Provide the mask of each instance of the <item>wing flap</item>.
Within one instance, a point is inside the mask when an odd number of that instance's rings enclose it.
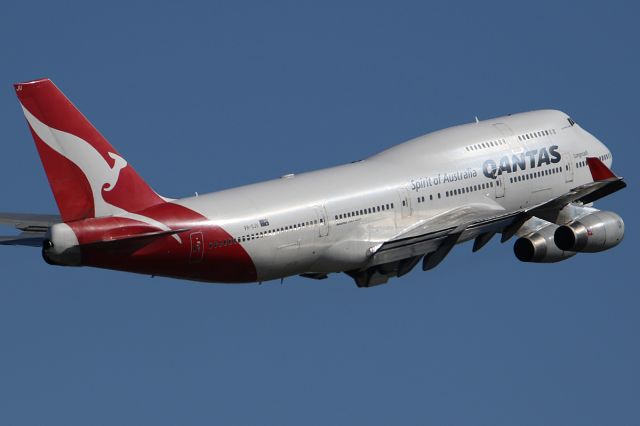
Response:
[[[478,204],[474,205],[468,205],[445,212],[432,219],[421,221],[415,226],[372,248],[371,264],[380,264],[394,262],[425,255],[441,250],[443,244],[451,241],[452,235],[456,235],[455,241],[465,240],[489,233],[501,232],[506,227],[513,223],[514,217],[518,216],[518,212],[505,214],[504,210],[500,210],[491,205]],[[436,257],[432,257],[429,261],[429,266],[433,267],[443,259],[449,251],[443,251],[444,255],[435,262]],[[487,219],[479,219],[480,215],[486,216],[492,213],[496,215]]]

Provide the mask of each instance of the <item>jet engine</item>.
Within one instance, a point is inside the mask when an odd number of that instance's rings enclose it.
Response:
[[[545,263],[552,263],[562,261],[577,254],[573,251],[568,251],[558,248],[554,242],[554,235],[558,226],[554,224],[551,223],[535,231],[522,236],[515,241],[514,248],[514,253],[519,260],[524,262]]]
[[[559,249],[580,252],[598,252],[606,250],[615,246],[622,241],[624,234],[624,223],[621,217],[615,213],[604,211],[599,211],[590,214],[565,225],[558,227],[554,235],[554,239],[555,243]]]

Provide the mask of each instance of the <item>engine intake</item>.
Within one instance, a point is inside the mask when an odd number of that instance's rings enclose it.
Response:
[[[559,249],[580,252],[598,252],[607,250],[619,244],[622,240],[624,236],[624,223],[621,217],[614,212],[600,211],[588,215],[577,220],[567,225],[560,226],[555,232],[554,237],[555,244]]]
[[[513,248],[516,256],[519,260],[524,262],[545,263],[552,263],[564,260],[577,254],[572,251],[566,251],[559,249],[553,240],[558,225],[550,224],[534,232],[519,238],[515,243]]]

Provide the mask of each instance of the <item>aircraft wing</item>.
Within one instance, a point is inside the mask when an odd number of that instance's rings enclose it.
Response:
[[[504,209],[488,204],[470,204],[447,211],[433,218],[421,221],[415,226],[372,248],[372,263],[376,264],[396,262],[415,257],[429,256],[424,265],[425,270],[431,269],[436,266],[459,240],[473,238],[483,235],[486,240],[478,247],[473,246],[475,251],[488,242],[491,237],[512,223],[519,213],[504,214]]]
[[[396,271],[398,277],[407,273],[423,258],[423,270],[432,269],[442,261],[457,242],[475,238],[473,252],[480,250],[497,232],[502,234],[501,241],[504,242],[511,238],[526,221],[533,217],[537,217],[552,222],[557,218],[561,210],[570,203],[578,203],[587,204],[626,187],[626,183],[612,172],[598,158],[588,157],[587,162],[593,177],[593,182],[572,189],[568,192],[554,199],[522,211],[504,214],[504,210],[497,204],[470,204],[453,209],[429,219],[421,221],[388,240],[378,244],[370,249],[372,265],[386,265],[387,269]],[[352,275],[360,286],[354,272]],[[383,275],[380,283],[385,282]],[[368,282],[362,285],[372,284]]]
[[[0,245],[18,245],[40,247],[47,231],[53,224],[62,222],[60,216],[56,215],[33,214],[25,213],[6,213],[0,212],[0,225],[6,225],[14,227],[22,232],[18,235],[4,236],[0,236]]]

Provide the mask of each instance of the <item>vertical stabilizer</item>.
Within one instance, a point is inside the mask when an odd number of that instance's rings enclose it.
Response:
[[[62,217],[65,222],[95,217],[101,217],[137,211],[165,201],[153,191],[127,162],[92,125],[86,118],[48,78],[14,85]]]

